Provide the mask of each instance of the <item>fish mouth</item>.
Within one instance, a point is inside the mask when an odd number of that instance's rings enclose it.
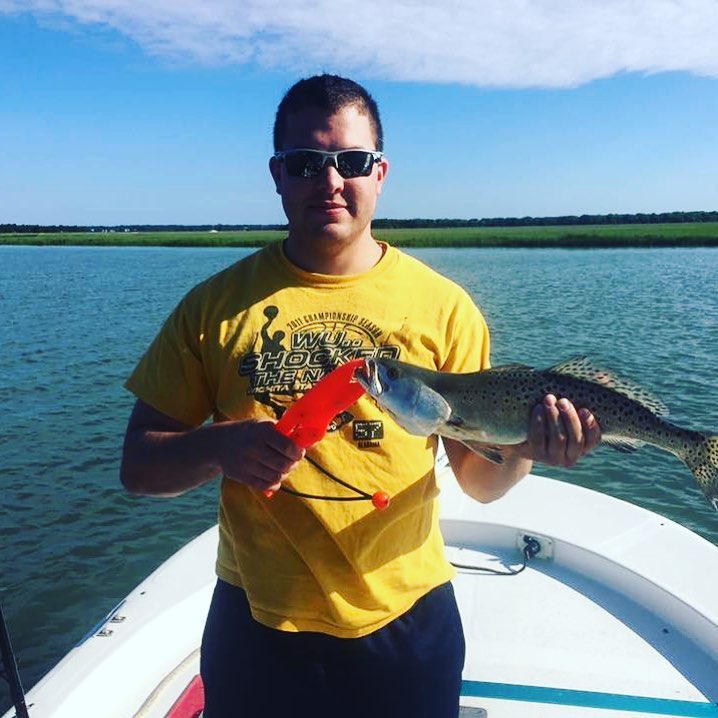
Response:
[[[383,388],[379,376],[379,371],[377,363],[374,359],[369,358],[364,360],[364,365],[355,371],[355,377],[364,389],[371,395],[376,397],[383,393]]]

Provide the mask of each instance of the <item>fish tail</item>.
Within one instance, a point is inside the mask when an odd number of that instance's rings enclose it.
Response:
[[[713,507],[718,511],[718,435],[704,435],[699,440],[692,442],[690,447],[681,457],[693,474],[700,487]]]

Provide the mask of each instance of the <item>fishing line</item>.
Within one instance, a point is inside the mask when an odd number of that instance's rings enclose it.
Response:
[[[523,562],[521,566],[515,569],[510,569],[507,571],[501,571],[485,567],[455,563],[456,562],[450,562],[455,568],[469,571],[480,574],[485,574],[499,576],[515,576],[525,570],[530,560],[540,552],[541,548],[540,544],[534,537],[524,536],[525,545],[522,552],[523,556]]]
[[[0,604],[0,655],[2,659],[2,671],[0,671],[0,675],[8,683],[12,702],[17,718],[30,718],[25,700],[25,696],[18,669],[16,656],[10,640],[9,632],[2,609]]]
[[[315,460],[309,456],[305,455],[307,461],[330,479],[356,493],[362,498],[367,499],[371,499],[372,495],[337,477],[322,466]]]
[[[357,496],[344,496],[346,497],[309,494],[292,489],[282,484],[279,489],[289,494],[303,498],[318,500],[333,501],[361,501],[366,500],[371,501],[374,507],[381,510],[387,507],[391,499],[385,491],[377,491],[371,494],[336,476],[309,456],[305,455],[305,459],[312,465],[331,480],[354,492]]]

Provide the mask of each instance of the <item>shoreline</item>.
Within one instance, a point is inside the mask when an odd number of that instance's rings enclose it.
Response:
[[[718,247],[718,222],[701,223],[598,225],[581,225],[467,228],[463,227],[375,229],[372,235],[396,247],[415,248],[478,248],[585,248]],[[81,246],[118,247],[260,247],[270,242],[282,240],[287,232],[279,230],[248,230],[244,231],[122,232],[64,232],[0,234],[0,246]]]

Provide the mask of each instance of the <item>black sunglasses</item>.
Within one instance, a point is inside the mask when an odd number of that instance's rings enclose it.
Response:
[[[276,152],[273,157],[284,163],[288,174],[292,177],[313,178],[319,175],[328,162],[335,167],[342,178],[347,179],[370,176],[375,163],[379,162],[383,155],[382,152],[357,149],[340,150],[335,152],[329,152],[312,149],[295,149]]]

